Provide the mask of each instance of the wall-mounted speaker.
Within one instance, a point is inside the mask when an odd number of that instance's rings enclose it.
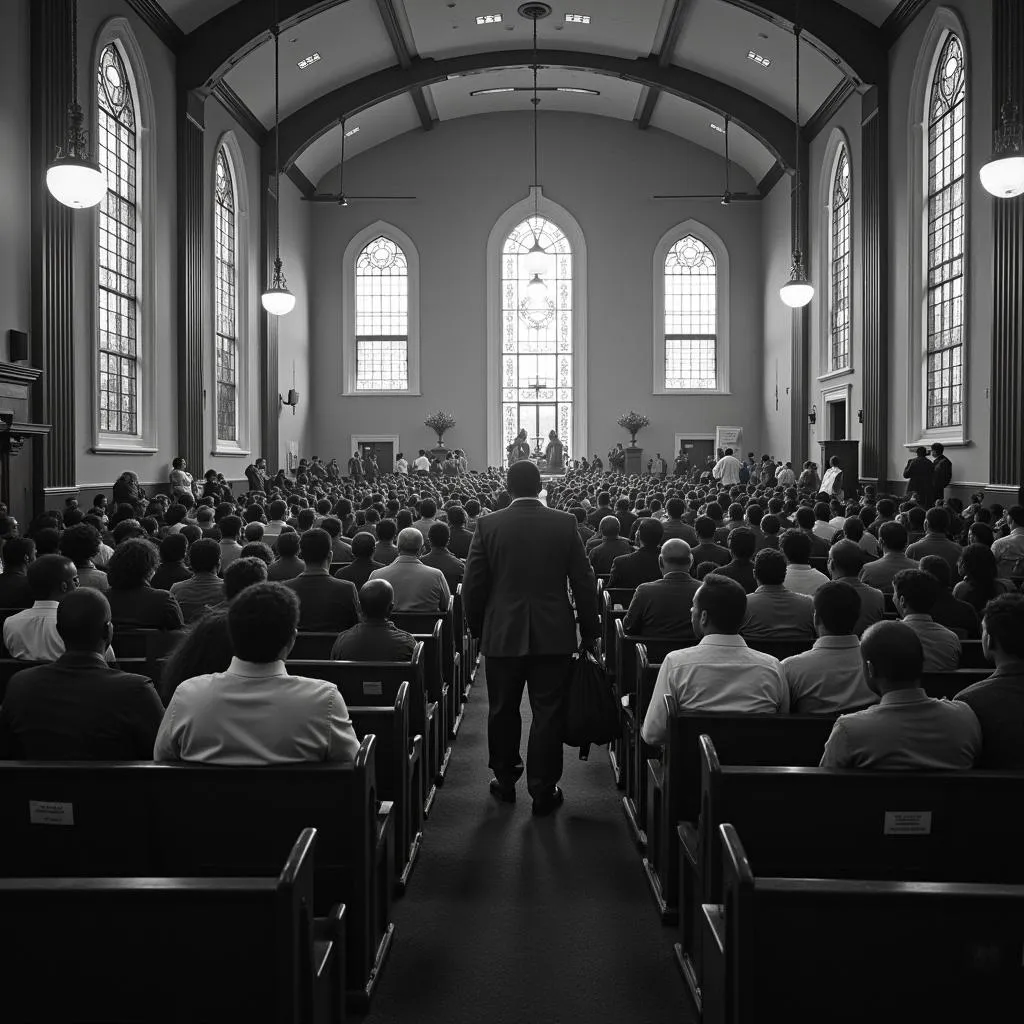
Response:
[[[12,329],[8,331],[9,343],[9,358],[11,362],[16,362],[28,360],[29,356],[29,336],[27,332]]]

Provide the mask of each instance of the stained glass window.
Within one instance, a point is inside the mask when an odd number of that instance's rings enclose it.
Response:
[[[688,234],[673,244],[666,257],[664,271],[665,389],[716,389],[718,385],[717,368],[717,263],[714,255],[705,243],[692,234]]]
[[[237,317],[237,245],[235,191],[229,157],[224,149],[219,148],[215,168],[215,204],[214,213],[215,337],[217,440],[235,442],[238,438],[237,416],[238,358]]]
[[[846,147],[841,146],[831,188],[831,258],[830,333],[830,369],[834,371],[848,368],[850,364],[852,266],[851,257],[852,244],[851,227],[851,185],[849,157]]]
[[[567,237],[556,224],[537,214],[520,223],[506,236],[501,253],[501,385],[503,446],[507,450],[521,429],[525,429],[531,449],[545,450],[550,430],[554,430],[563,443],[566,459],[574,455],[572,430],[574,390],[573,369],[573,254]],[[527,289],[536,272],[545,287]],[[537,242],[542,252],[533,251]]]
[[[97,139],[98,160],[107,182],[107,193],[98,210],[98,277],[99,427],[102,432],[136,435],[139,428],[139,365],[137,253],[138,245],[138,203],[137,184],[139,157],[137,139],[138,112],[133,89],[124,61],[117,47],[112,43],[102,48],[97,69],[98,130]]]
[[[382,235],[370,241],[362,250],[355,263],[356,285],[356,391],[403,391],[409,389],[408,355],[409,335],[409,273],[406,253],[391,239]]]
[[[925,419],[926,428],[943,428],[963,425],[963,376],[966,191],[966,79],[962,42],[954,33],[943,42],[931,85],[928,110],[927,219],[927,289]]]

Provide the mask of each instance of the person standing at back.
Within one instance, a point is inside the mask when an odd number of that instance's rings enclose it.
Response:
[[[722,456],[713,467],[712,476],[721,483],[725,489],[740,484],[740,461],[734,457],[732,448],[727,448]]]
[[[521,730],[520,706],[524,684],[528,690],[533,716],[527,752],[527,783],[535,814],[548,814],[561,804],[563,702],[572,653],[578,648],[576,626],[566,587],[567,579],[575,602],[582,645],[592,648],[600,634],[594,574],[588,564],[573,515],[546,508],[540,501],[541,477],[534,463],[523,461],[509,468],[506,485],[513,498],[509,507],[479,520],[469,552],[462,589],[467,622],[484,655],[489,704],[488,731],[489,765],[494,774],[489,790],[500,802],[515,802],[516,783],[524,770],[518,743]]]

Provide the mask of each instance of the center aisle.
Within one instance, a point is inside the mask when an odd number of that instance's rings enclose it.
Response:
[[[687,1022],[692,1019],[672,954],[673,931],[660,927],[635,849],[631,844],[604,747],[593,751],[589,762],[579,761],[577,750],[565,748],[564,805],[547,818],[533,818],[524,778],[519,783],[517,805],[498,804],[489,794],[486,739],[487,689],[480,672],[467,706],[446,779],[424,828],[424,843],[406,895],[394,904],[395,942],[365,1024],[561,1024],[580,1021],[596,1024]],[[529,725],[529,706],[524,696],[523,751]]]

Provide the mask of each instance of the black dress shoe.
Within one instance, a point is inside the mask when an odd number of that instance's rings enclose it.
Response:
[[[564,795],[560,787],[555,786],[550,796],[534,799],[532,811],[535,816],[544,816],[549,814],[564,803]]]
[[[516,800],[516,791],[514,786],[510,787],[502,786],[497,779],[492,779],[489,784],[490,793],[500,802],[515,804]]]

